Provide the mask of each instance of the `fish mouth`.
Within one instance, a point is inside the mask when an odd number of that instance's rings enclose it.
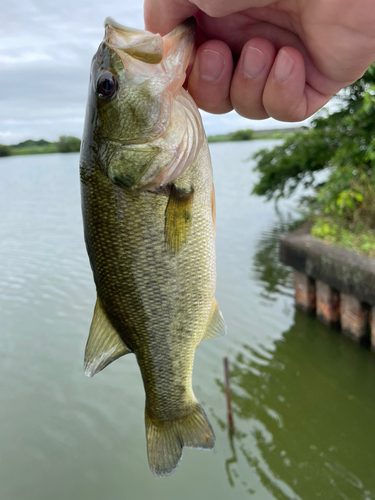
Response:
[[[108,15],[105,19],[103,24],[105,28],[108,26],[122,31],[136,34],[143,35],[146,33],[144,30],[142,30],[135,28],[128,27],[119,23],[109,16]]]
[[[178,26],[171,32],[163,37],[159,34],[155,34],[147,31],[127,27],[117,22],[112,17],[107,17],[104,22],[105,32],[104,40],[108,45],[119,53],[126,53],[134,58],[150,64],[159,64],[165,57],[169,55],[174,44],[184,37],[187,43],[179,50],[185,50],[187,45],[191,45],[193,49],[196,29],[196,22],[194,18],[190,18]]]
[[[176,27],[173,31],[163,37],[159,34],[155,34],[146,31],[128,27],[116,22],[113,18],[107,17],[104,22],[105,32],[103,43],[109,50],[117,55],[126,75],[126,79],[138,84],[144,84],[148,81],[148,86],[152,86],[153,79],[157,79],[160,90],[164,97],[162,105],[163,119],[154,125],[152,130],[147,130],[148,137],[143,133],[139,136],[128,137],[125,141],[120,137],[107,138],[117,140],[124,145],[147,144],[161,138],[170,127],[171,115],[168,119],[168,114],[172,112],[173,103],[180,91],[186,77],[186,71],[194,49],[196,22],[193,18]]]
[[[109,46],[117,51],[124,52],[136,59],[138,59],[149,64],[157,64],[161,62],[163,58],[163,42],[162,38],[159,34],[155,34],[145,31],[127,27],[118,23],[112,17],[107,17],[104,22],[105,32],[104,40]]]

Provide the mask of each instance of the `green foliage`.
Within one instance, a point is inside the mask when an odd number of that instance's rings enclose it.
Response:
[[[221,142],[239,141],[263,139],[264,140],[285,139],[291,136],[295,129],[265,130],[260,130],[254,131],[250,129],[243,130],[239,130],[231,133],[218,135],[211,135],[207,137],[208,143]]]
[[[59,141],[57,144],[57,148],[59,152],[64,153],[75,152],[79,152],[80,150],[81,140],[75,137],[71,136],[61,136],[59,137]]]
[[[33,145],[25,146],[18,148],[11,146],[11,155],[22,155],[45,154],[50,154],[58,152],[57,148],[56,143],[48,143],[46,140],[47,144],[45,145]],[[34,142],[39,142],[38,140]]]
[[[270,199],[289,196],[299,186],[314,187],[316,195],[304,198],[315,224],[312,234],[330,241],[339,242],[350,248],[370,253],[374,251],[375,235],[375,72],[373,65],[361,79],[350,86],[343,92],[341,109],[329,116],[321,116],[313,121],[311,129],[293,134],[282,144],[270,150],[263,150],[254,155],[257,162],[255,169],[260,175],[259,180],[252,191],[256,194],[263,195]],[[327,169],[327,179],[322,183],[317,185],[315,172]]]
[[[4,145],[0,144],[0,157],[10,156],[11,155],[11,151],[9,146]]]
[[[333,167],[326,183],[319,189],[317,195],[317,202],[315,208],[315,212],[329,217],[344,226],[351,230],[364,230],[368,229],[375,230],[375,173],[371,167],[354,168],[346,165],[345,167]]]
[[[30,139],[11,146],[3,146],[5,154],[2,154],[2,147],[0,144],[0,156],[13,155],[47,154],[62,152],[79,152],[81,141],[77,138],[70,136],[61,136],[58,143],[57,141],[52,143],[42,139],[36,141]]]
[[[213,142],[220,142],[241,141],[252,140],[253,138],[253,132],[250,128],[245,130],[241,130],[223,135],[218,135],[208,136],[207,138],[208,142],[212,143]]]
[[[291,136],[291,135],[294,131],[293,132],[287,129],[285,130],[261,130],[253,131],[253,139],[264,140],[269,140],[286,139]]]
[[[253,138],[253,131],[250,129],[242,129],[244,130],[239,130],[231,134],[230,139],[232,141],[241,141],[252,140]]]
[[[337,147],[338,139],[337,132],[331,129],[325,130],[319,125],[307,131],[298,131],[287,138],[283,144],[277,146],[271,150],[264,148],[253,156],[257,161],[256,171],[260,172],[260,179],[253,189],[254,194],[267,196],[267,198],[289,196],[303,180],[306,188],[314,182],[313,172],[324,169]]]
[[[299,131],[292,135],[281,145],[269,150],[263,150],[254,155],[257,162],[255,170],[260,174],[260,178],[253,191],[256,195],[264,195],[270,198],[290,195],[302,182],[307,185],[313,184],[313,174],[317,171],[336,165],[348,164],[354,166],[358,166],[370,159],[370,155],[366,155],[366,149],[371,144],[375,159],[375,143],[372,143],[375,127],[374,100],[375,66],[372,66],[362,78],[346,89],[341,95],[342,105],[338,111],[328,116],[322,115],[314,120],[310,129],[305,131]]]
[[[207,136],[207,141],[210,143],[223,142],[227,142],[231,139],[228,138],[228,135],[224,135],[222,134],[220,135],[213,135]]]
[[[375,257],[375,232],[369,231],[357,233],[344,228],[341,224],[337,224],[330,219],[322,217],[318,219],[312,228],[311,232],[314,237],[320,238],[347,248],[347,249],[363,253],[371,257]]]
[[[13,150],[14,149],[28,149],[34,147],[42,147],[50,145],[51,143],[43,139],[37,141],[33,140],[27,140],[11,146]]]

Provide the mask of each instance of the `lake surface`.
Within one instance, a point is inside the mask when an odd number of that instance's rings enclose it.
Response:
[[[91,380],[83,375],[83,353],[91,321],[96,293],[83,241],[77,154],[0,158],[0,381],[0,500],[66,500],[207,499],[223,500],[252,498],[256,500],[313,499],[375,500],[375,355],[294,308],[291,272],[277,261],[277,237],[294,224],[289,213],[296,201],[284,201],[276,211],[274,203],[249,195],[257,177],[252,171],[253,162],[243,161],[261,147],[273,145],[269,141],[211,144],[216,189],[218,286],[216,295],[228,326],[228,336],[203,342],[197,351],[193,379],[194,392],[205,409],[216,433],[216,447],[212,453],[185,449],[179,469],[169,478],[155,479],[148,469],[144,425],[144,391],[134,355],[121,358]],[[230,366],[235,429],[233,436],[227,428],[222,359],[227,354]]]

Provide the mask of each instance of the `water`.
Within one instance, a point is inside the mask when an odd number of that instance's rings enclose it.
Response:
[[[0,357],[0,500],[121,500],[170,498],[175,500],[286,499],[375,499],[375,435],[372,431],[375,414],[375,356],[294,308],[290,271],[278,262],[276,244],[278,235],[293,225],[293,217],[288,215],[295,201],[284,202],[277,213],[273,204],[249,194],[256,178],[246,157],[270,142],[254,142],[213,144],[211,148],[216,185],[218,277],[217,298],[228,325],[229,336],[204,342],[197,351],[193,383],[196,396],[205,408],[215,430],[217,442],[213,453],[185,450],[179,470],[167,479],[155,479],[148,470],[143,420],[144,396],[140,374],[133,355],[120,359],[91,380],[83,376],[82,358],[95,300],[95,291],[83,241],[78,178],[78,154],[1,158],[0,163]],[[234,436],[228,434],[223,383],[222,356],[229,357],[235,426]]]

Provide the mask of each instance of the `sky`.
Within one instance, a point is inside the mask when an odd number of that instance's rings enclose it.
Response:
[[[15,2],[2,2],[0,24],[0,107],[0,144],[14,144],[27,139],[44,139],[54,141],[61,135],[73,135],[78,137],[82,135],[91,60],[104,35],[103,21],[108,16],[127,26],[143,29],[143,0],[106,0],[102,1],[88,0],[19,0]],[[256,129],[289,127],[295,124],[278,122],[272,119],[260,121],[248,120],[238,115],[234,111],[225,115],[214,115],[202,112],[203,122],[208,135],[226,133],[242,128]]]

